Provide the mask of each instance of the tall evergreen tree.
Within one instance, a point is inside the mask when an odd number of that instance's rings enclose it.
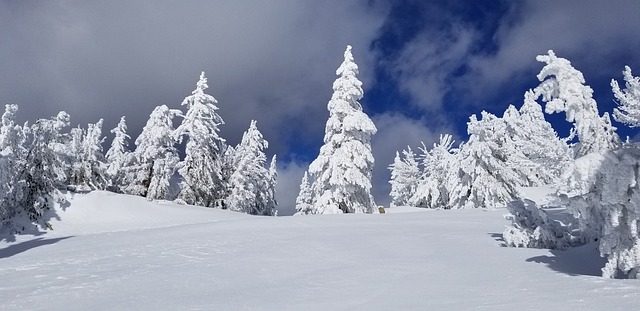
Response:
[[[217,100],[204,92],[208,87],[204,72],[202,72],[192,95],[186,97],[182,103],[187,109],[181,124],[176,130],[174,134],[180,144],[186,136],[185,159],[179,165],[178,171],[182,178],[180,196],[186,203],[212,207],[224,207],[223,199],[226,194],[223,177],[222,168],[223,164],[222,157],[225,151],[225,140],[218,135],[220,125],[224,124],[223,120],[217,113]]]
[[[373,197],[370,192],[371,188],[371,177],[374,161],[370,146],[371,136],[377,132],[375,125],[363,111],[359,101],[363,96],[362,82],[357,79],[358,67],[355,62],[351,50],[351,46],[347,46],[344,56],[344,61],[335,73],[339,76],[333,85],[334,94],[328,104],[329,116],[325,129],[324,143],[317,158],[310,164],[309,171],[313,177],[313,193],[314,199],[313,214],[341,213],[372,213],[375,205]]]

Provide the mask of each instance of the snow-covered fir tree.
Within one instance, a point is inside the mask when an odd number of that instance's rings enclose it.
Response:
[[[309,172],[305,171],[300,185],[299,193],[296,199],[296,215],[302,215],[311,214],[313,210],[313,202],[311,185],[310,185],[308,177],[308,173]]]
[[[546,64],[537,76],[541,83],[535,90],[537,95],[542,96],[542,100],[546,102],[545,111],[550,114],[554,113],[565,112],[566,120],[573,123],[578,142],[575,147],[575,156],[579,157],[594,152],[600,152],[614,149],[620,146],[621,142],[612,125],[608,114],[599,115],[597,104],[592,95],[593,91],[589,86],[585,85],[585,81],[581,72],[575,69],[567,59],[557,57],[551,49],[547,55],[540,55],[535,59]]]
[[[117,126],[110,131],[114,136],[110,147],[105,154],[105,158],[107,162],[107,167],[106,172],[110,182],[110,190],[119,191],[124,186],[122,183],[125,165],[130,161],[130,152],[128,149],[128,140],[132,138],[127,133],[127,128],[125,116],[122,116]]]
[[[41,222],[45,211],[50,210],[55,202],[62,202],[66,200],[59,189],[64,187],[63,183],[66,179],[64,165],[59,154],[55,148],[61,139],[61,130],[69,124],[69,115],[65,112],[60,112],[57,116],[51,119],[42,119],[33,124],[26,133],[25,143],[27,147],[24,159],[17,163],[16,174],[11,181],[11,188],[2,201],[2,210],[6,213],[3,226],[8,226],[7,219],[23,212],[32,222]],[[14,228],[10,231],[20,231],[20,228]]]
[[[14,186],[15,178],[19,171],[19,169],[23,164],[26,153],[24,146],[24,133],[20,126],[15,124],[16,114],[18,110],[18,106],[14,104],[6,104],[5,111],[2,116],[2,123],[0,129],[0,202],[3,202],[10,194]],[[6,204],[0,204],[0,227],[4,227],[4,223],[17,212],[17,206]]]
[[[257,128],[256,121],[252,120],[249,128],[244,134],[241,142],[235,149],[233,164],[234,170],[230,177],[228,186],[229,190],[229,196],[225,201],[227,205],[228,209],[255,215],[274,215],[275,211],[275,182],[275,161],[275,157],[271,168],[273,171],[266,167],[266,156],[263,151],[268,147],[268,143]]]
[[[105,189],[108,184],[108,180],[106,170],[106,166],[104,156],[102,153],[102,143],[104,139],[102,136],[102,127],[103,121],[101,118],[97,123],[88,125],[85,135],[82,141],[82,147],[80,156],[80,160],[83,172],[82,179],[78,181],[80,184],[88,186],[91,189]]]
[[[626,66],[623,72],[625,83],[625,88],[621,90],[618,82],[612,79],[611,84],[614,95],[616,98],[618,103],[618,107],[614,109],[613,117],[616,121],[627,124],[631,127],[640,127],[640,77],[634,77],[630,67]]]
[[[529,90],[525,94],[524,102],[518,114],[513,113],[517,117],[509,117],[506,112],[504,118],[510,137],[510,151],[509,151],[511,166],[523,170],[524,175],[527,176],[529,185],[534,186],[546,185],[553,186],[558,183],[572,160],[572,153],[565,140],[560,139],[550,123],[545,120],[542,108],[535,100],[536,96],[533,91]]]
[[[404,206],[409,204],[409,200],[416,190],[420,177],[420,169],[414,153],[409,146],[407,149],[402,151],[402,158],[399,152],[397,152],[393,163],[388,167],[391,172],[391,179],[389,182],[391,185],[391,190],[390,194],[392,207],[397,206]]]
[[[309,171],[313,178],[312,188],[314,205],[311,214],[350,213],[372,213],[375,205],[371,192],[371,178],[374,161],[370,146],[371,136],[377,132],[376,126],[363,111],[359,101],[363,96],[362,82],[357,79],[358,67],[355,62],[351,50],[351,46],[347,46],[344,56],[344,61],[335,73],[340,77],[333,84],[334,93],[328,104],[329,116],[325,129],[324,144],[321,148],[318,157],[310,164]]]
[[[177,151],[175,147],[176,142],[174,136],[173,120],[179,111],[170,109],[165,105],[161,105],[154,109],[141,133],[135,141],[136,148],[133,153],[134,163],[127,168],[128,173],[126,183],[130,185],[125,188],[126,193],[134,194],[143,196],[150,200],[157,199],[168,199],[170,180],[174,173],[179,159]]]
[[[440,136],[439,142],[435,144],[431,150],[428,150],[424,144],[421,150],[423,152],[422,159],[422,164],[423,170],[420,175],[414,191],[409,198],[408,204],[416,207],[435,208],[455,208],[456,201],[451,201],[451,193],[454,193],[460,183],[459,179],[459,160],[457,156],[458,150],[453,148],[454,141],[452,135],[446,134]]]
[[[218,113],[217,100],[204,92],[208,87],[204,72],[202,72],[192,95],[186,97],[182,103],[187,109],[181,124],[176,130],[174,134],[180,144],[186,136],[185,159],[178,166],[178,172],[182,178],[181,185],[181,191],[179,197],[187,203],[211,207],[224,207],[223,198],[227,195],[222,171],[223,163],[222,156],[225,152],[225,140],[219,136],[219,126],[225,123]]]
[[[503,147],[506,136],[506,129],[504,121],[492,114],[483,111],[481,120],[477,119],[476,115],[472,115],[468,124],[469,141],[461,147],[459,152],[460,162],[461,191],[453,192],[455,196],[461,198],[460,202],[464,202],[462,208],[488,208],[501,207],[513,198],[515,187],[522,185],[520,176],[511,168],[507,166],[505,151]]]

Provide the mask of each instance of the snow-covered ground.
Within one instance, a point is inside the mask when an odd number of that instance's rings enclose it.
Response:
[[[77,194],[66,209],[57,211],[60,220],[51,221],[54,230],[39,236],[19,236],[15,242],[0,242],[0,310],[477,310],[634,310],[640,307],[640,281],[604,279],[598,276],[602,261],[592,245],[564,252],[534,249],[501,248],[500,234],[505,228],[504,211],[463,210],[445,211],[421,210],[406,207],[391,209],[385,214],[282,217],[257,217],[219,210],[150,202],[141,198],[101,192]]]

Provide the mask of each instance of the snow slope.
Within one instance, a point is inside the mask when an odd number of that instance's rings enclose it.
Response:
[[[58,210],[59,221],[52,222],[55,230],[40,236],[20,236],[14,243],[0,242],[0,310],[472,310],[637,310],[640,299],[640,282],[636,280],[611,280],[598,277],[600,261],[593,245],[565,252],[500,247],[499,235],[504,229],[503,210],[492,211],[472,210],[437,211],[408,208],[389,209],[389,213],[368,215],[330,215],[283,217],[257,217],[219,210],[150,202],[140,198],[101,192],[76,195],[67,211]]]

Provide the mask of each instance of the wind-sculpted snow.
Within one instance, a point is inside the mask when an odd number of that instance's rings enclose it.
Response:
[[[59,210],[60,221],[53,222],[54,231],[38,237],[21,237],[13,244],[0,243],[0,310],[472,310],[633,310],[640,299],[640,282],[593,277],[600,272],[589,264],[599,259],[596,249],[584,248],[567,252],[502,247],[499,234],[507,223],[502,216],[506,211],[461,210],[445,211],[404,207],[392,208],[385,214],[318,215],[305,217],[259,217],[219,210],[150,202],[143,198],[99,192],[75,196],[65,211]]]

